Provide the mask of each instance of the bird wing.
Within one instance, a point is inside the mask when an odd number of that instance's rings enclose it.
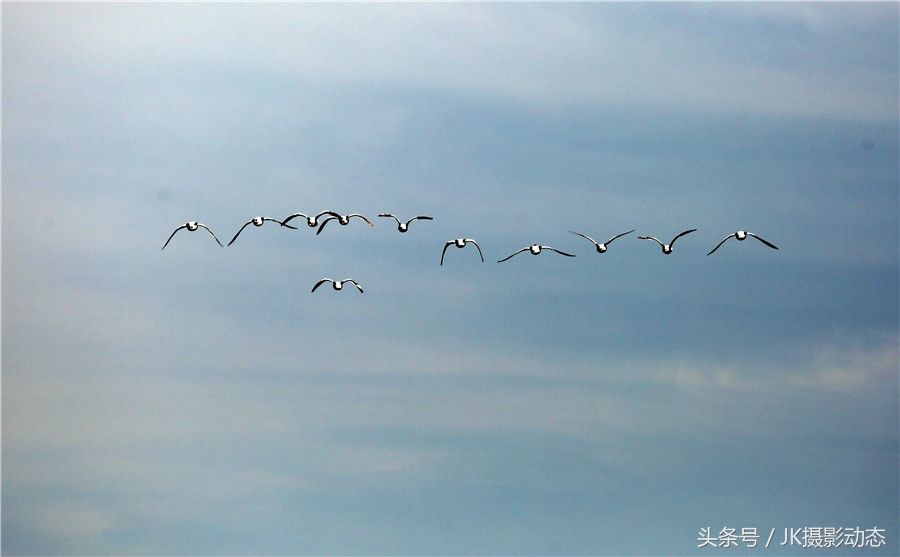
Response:
[[[651,236],[640,236],[637,238],[645,240],[652,240],[659,244],[660,246],[664,246],[664,244],[656,238]]]
[[[334,282],[333,279],[327,278],[323,278],[316,283],[312,289],[311,292],[315,292],[316,289],[321,285],[326,282]]]
[[[618,234],[607,240],[606,244],[608,244],[620,237],[631,233],[635,231],[633,228],[632,230]]]
[[[597,242],[592,238],[584,234],[570,230],[569,232],[576,235],[581,236],[581,237],[586,239],[593,243],[593,244],[598,245],[598,242]]]
[[[503,262],[507,260],[508,260],[516,255],[525,251],[529,250],[529,247],[525,247],[502,259],[497,262]]]
[[[408,220],[406,223],[407,227],[412,221],[417,220],[433,220],[433,217],[427,216],[417,216]]]
[[[445,254],[447,249],[450,245],[454,244],[454,241],[451,240],[446,242],[444,247],[442,253],[440,264],[442,266]]]
[[[353,217],[357,217],[362,219],[363,220],[371,226],[375,225],[364,216],[363,215],[354,213],[355,214],[348,214],[347,217],[348,220]]]
[[[251,220],[244,224],[237,232],[232,239],[227,245],[230,246],[236,240],[239,235],[243,230],[245,228],[253,222],[252,219]]]
[[[217,242],[221,247],[223,245],[222,244],[209,227],[203,224],[199,223],[197,225],[207,230]]]
[[[275,222],[281,225],[281,226],[290,228],[296,230],[296,227],[286,224],[286,222],[281,221],[277,219],[269,217],[263,217],[263,221],[270,221]]]
[[[695,231],[698,229],[691,229],[682,232],[675,236],[670,243],[670,248],[674,246],[675,241],[680,237]]]
[[[386,213],[382,213],[376,216],[381,217],[389,217],[394,219],[398,224],[398,226],[401,222],[399,218],[392,214]]]
[[[328,222],[336,219],[339,217],[328,217],[322,221],[316,233],[316,235],[320,234],[324,228],[327,223]]]
[[[750,236],[752,236],[771,248],[775,249],[779,249],[778,247],[753,233],[750,232],[746,233]]]
[[[478,250],[481,257],[482,262],[484,262],[484,259],[482,251],[478,243],[471,239],[465,239],[465,243],[471,243],[475,245],[475,246]]]
[[[289,216],[283,221],[282,222],[283,225],[287,225],[287,223],[298,216],[306,219],[310,218],[306,214],[297,212]]]
[[[575,257],[575,255],[564,252],[552,247],[548,246],[542,246],[542,249],[550,250],[562,255],[570,257]]]
[[[164,250],[165,248],[177,232],[182,229],[187,227],[187,224],[183,224],[175,229],[168,238],[164,245],[161,249]]]
[[[341,217],[340,216],[339,214],[333,211],[329,210],[323,210],[315,216],[316,220],[324,215],[328,215],[337,218]]]
[[[727,236],[716,245],[707,255],[711,255],[714,252],[723,244],[729,239],[735,236],[735,234],[733,233]]]
[[[350,282],[354,284],[354,285],[361,293],[364,292],[363,289],[359,283],[353,279],[349,278],[344,280],[344,282]]]

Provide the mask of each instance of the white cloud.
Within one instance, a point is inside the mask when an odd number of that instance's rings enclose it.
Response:
[[[751,5],[744,3],[721,3],[699,4],[696,9],[705,11],[710,15],[748,21],[755,21],[768,24],[787,25],[799,25],[821,33],[831,33],[844,29],[853,29],[866,30],[883,23],[886,18],[897,14],[896,6],[886,5],[870,6],[866,9],[860,9],[859,3],[851,2],[798,2],[776,1],[755,3]]]
[[[58,502],[44,505],[35,505],[32,510],[36,516],[34,522],[40,534],[58,538],[63,546],[74,547],[90,551],[86,548],[92,548],[96,551],[99,547],[99,539],[103,534],[116,526],[116,521],[112,513],[105,509],[94,508],[69,503]]]
[[[847,347],[825,346],[814,356],[811,368],[807,372],[792,375],[788,380],[793,384],[813,389],[821,389],[838,392],[852,392],[881,389],[890,384],[892,378],[896,381],[900,367],[900,337],[895,336],[870,347],[851,346]]]
[[[182,71],[283,79],[298,85],[297,99],[310,99],[304,83],[355,87],[381,83],[408,88],[429,88],[462,95],[486,95],[530,105],[533,109],[597,106],[644,105],[696,111],[710,110],[767,115],[812,116],[888,121],[896,117],[896,76],[868,69],[779,67],[733,58],[719,51],[713,26],[708,36],[655,20],[638,7],[579,6],[435,5],[253,5],[202,6],[180,5],[153,6],[139,5],[18,8],[11,19],[32,37],[52,34],[55,40],[39,43],[27,57],[50,58],[78,73],[118,79],[130,89],[149,86],[145,94],[155,96],[154,82],[177,80]],[[757,18],[766,21],[798,21],[819,33],[836,28],[863,31],[888,11],[865,5],[838,11],[818,6],[778,7],[755,5],[736,8],[685,7],[687,13],[705,9],[711,17]],[[736,45],[748,38],[728,37]]]
[[[823,344],[812,350],[797,348],[797,353],[803,356],[801,365],[732,364],[694,358],[677,358],[673,361],[662,361],[635,368],[629,376],[656,383],[671,385],[682,391],[703,399],[772,396],[780,397],[800,389],[804,392],[829,391],[842,393],[879,391],[892,380],[896,381],[900,351],[898,337],[890,337],[866,346]]]

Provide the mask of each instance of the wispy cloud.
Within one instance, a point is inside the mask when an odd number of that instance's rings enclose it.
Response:
[[[300,99],[310,98],[304,83],[358,84],[394,83],[402,87],[428,87],[465,95],[499,96],[540,109],[574,106],[678,106],[686,110],[715,110],[752,114],[796,115],[889,121],[897,116],[891,101],[895,82],[878,68],[844,67],[838,80],[829,67],[806,66],[805,61],[820,62],[820,49],[843,49],[830,36],[848,31],[882,33],[895,11],[892,6],[872,5],[850,9],[837,5],[732,7],[717,11],[705,6],[681,6],[652,10],[639,6],[610,6],[601,13],[584,6],[548,7],[405,5],[370,5],[363,8],[336,5],[180,7],[165,7],[166,17],[157,19],[158,6],[81,8],[91,17],[70,17],[70,7],[54,6],[22,11],[15,30],[54,34],[58,42],[72,45],[60,59],[60,50],[39,49],[52,61],[96,79],[119,77],[126,90],[149,84],[155,94],[172,83],[173,71],[228,71],[251,75],[287,76],[299,86]],[[691,29],[701,33],[687,34],[679,26],[717,16],[725,23],[729,19],[787,26],[796,48],[783,50],[781,59],[741,57],[739,46],[765,40],[752,29],[708,26]],[[145,70],[139,74],[122,74],[136,60]],[[197,33],[200,21],[217,31],[213,34]],[[7,41],[14,50],[21,42],[16,34]],[[637,27],[654,31],[640,36],[631,31]],[[220,53],[234,50],[226,64]]]

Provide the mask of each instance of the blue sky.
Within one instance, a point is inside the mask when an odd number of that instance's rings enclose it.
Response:
[[[885,528],[888,546],[854,554],[895,554],[900,541],[898,403],[900,177],[898,4],[740,4],[3,4],[2,280],[2,551],[7,554],[740,554],[696,547],[699,528],[842,527]],[[248,227],[234,245],[222,250],[207,235],[181,232],[160,252],[172,229],[191,219],[206,223],[226,242],[248,218],[324,210],[435,216],[401,236],[389,221],[314,231]],[[322,276],[359,279],[367,292],[308,291]],[[500,265],[495,261],[534,242],[576,253],[575,259],[524,254]],[[778,245],[730,241],[710,258],[705,253],[737,228],[754,231]],[[450,248],[443,267],[437,265],[445,240],[475,237],[486,255]],[[634,228],[601,256],[568,229],[603,239]],[[638,234],[668,238],[694,227],[668,258]],[[812,549],[775,547],[746,554],[816,554]]]

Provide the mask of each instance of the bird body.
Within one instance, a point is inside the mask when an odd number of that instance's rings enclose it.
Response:
[[[164,250],[165,248],[174,236],[179,230],[186,229],[192,232],[197,230],[202,227],[211,235],[220,246],[222,246],[222,244],[209,227],[204,224],[200,223],[196,221],[189,221],[174,230],[169,237],[162,248],[160,248]]]
[[[481,257],[482,262],[484,262],[483,254],[479,246],[475,240],[468,238],[459,238],[454,240],[450,240],[446,242],[444,247],[442,253],[440,264],[442,266],[444,258],[447,248],[453,245],[460,249],[465,247],[468,243],[472,243],[477,249]]]
[[[779,248],[773,244],[757,235],[751,232],[747,232],[742,230],[737,231],[728,235],[715,246],[707,255],[710,255],[714,252],[728,240],[733,237],[739,241],[743,241],[748,237],[753,237],[769,247],[778,250]]]
[[[333,279],[329,278],[323,278],[317,282],[312,289],[311,292],[315,292],[315,290],[325,282],[331,282],[333,290],[338,291],[342,290],[345,283],[352,283],[362,294],[363,289],[359,283],[352,278],[348,278],[341,281],[337,281]]]
[[[656,242],[661,246],[663,254],[668,255],[672,253],[674,244],[676,240],[680,237],[693,232],[698,229],[689,229],[678,234],[667,244],[662,243],[661,241],[654,237],[650,236],[639,236],[638,239],[648,240],[652,240]]]
[[[349,224],[351,218],[356,217],[365,221],[371,227],[375,225],[364,216],[356,213],[345,215],[341,215],[334,213],[332,215],[322,221],[316,233],[317,235],[321,233],[327,223],[333,220],[337,220],[343,227]]]
[[[296,230],[296,227],[287,224],[280,220],[269,217],[256,216],[258,217],[254,217],[242,226],[237,232],[232,239],[228,244],[229,247],[237,238],[240,234],[248,225],[252,224],[256,227],[261,227],[266,221],[270,221],[275,222],[281,225],[281,226]]]
[[[534,255],[539,255],[544,250],[553,251],[561,255],[569,257],[575,257],[575,255],[564,252],[552,247],[536,244],[525,247],[498,261],[498,263],[506,261],[518,254],[527,251]]]
[[[410,219],[404,223],[399,218],[392,214],[386,213],[382,213],[377,216],[392,218],[396,220],[398,224],[398,228],[399,232],[404,233],[408,231],[409,225],[412,221],[417,220],[433,220],[433,217],[427,216],[417,216]]]
[[[330,215],[336,217],[341,216],[337,213],[329,210],[325,210],[315,215],[307,215],[303,213],[298,212],[291,215],[286,218],[283,222],[285,225],[291,220],[297,217],[304,217],[307,221],[307,225],[312,228],[318,227],[319,223],[318,219],[324,215]]]
[[[588,240],[594,244],[595,248],[598,253],[605,253],[608,249],[608,244],[609,244],[616,239],[627,234],[634,232],[634,228],[632,230],[615,235],[604,243],[600,243],[588,236],[574,231],[568,231],[571,233],[582,237]]]

